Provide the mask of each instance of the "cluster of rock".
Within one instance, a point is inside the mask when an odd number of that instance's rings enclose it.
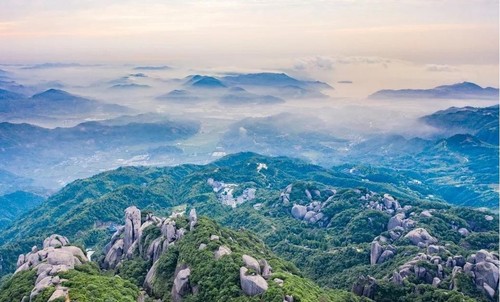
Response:
[[[105,269],[113,269],[117,267],[123,259],[131,258],[133,255],[137,254],[148,260],[156,261],[162,253],[167,250],[169,245],[171,245],[188,231],[183,228],[176,228],[174,219],[175,215],[168,218],[162,218],[149,214],[145,218],[144,222],[141,221],[141,212],[136,206],[131,206],[125,210],[125,225],[117,227],[117,231],[113,235],[110,242],[106,245],[105,250],[106,255],[101,267]],[[147,246],[142,246],[141,241],[144,230],[148,227],[153,225],[161,229],[161,236],[157,238],[143,238],[153,240],[144,240],[151,243]],[[190,229],[193,229],[197,221],[196,211],[193,208],[190,213]]]
[[[382,236],[377,236],[371,244],[370,261],[371,265],[380,264],[394,257],[396,253],[396,248],[390,244],[386,244],[388,243],[386,238]]]
[[[291,215],[296,219],[304,221],[313,224],[317,223],[320,227],[326,225],[329,219],[322,211],[323,208],[329,203],[330,203],[336,193],[336,190],[330,190],[330,195],[325,201],[321,202],[322,196],[321,191],[317,190],[313,190],[305,189],[304,192],[306,199],[308,203],[303,205],[301,200],[300,203],[294,203],[291,209]],[[280,194],[280,200],[285,206],[289,206],[292,202],[290,199],[290,195],[294,186],[290,183]]]
[[[37,278],[34,287],[29,297],[23,298],[23,301],[33,301],[37,295],[49,287],[54,287],[55,290],[48,301],[53,301],[62,298],[68,300],[69,288],[62,286],[62,282],[67,280],[62,279],[56,274],[73,269],[76,265],[80,265],[88,261],[86,256],[80,248],[69,245],[69,240],[63,236],[54,234],[44,240],[43,245],[43,249],[39,250],[35,245],[29,253],[19,255],[17,263],[17,269],[14,274],[31,269],[36,269]]]
[[[366,276],[362,275],[363,276],[359,276],[357,281],[353,284],[351,291],[355,294],[359,296],[363,296],[373,300],[374,297],[376,292],[377,284],[376,279],[370,276]]]
[[[165,252],[188,232],[186,229],[177,227],[174,220],[179,214],[175,214],[167,218],[159,217],[149,214],[142,220],[141,212],[136,206],[130,206],[125,211],[125,225],[118,227],[111,240],[105,248],[106,255],[101,265],[105,269],[113,269],[119,267],[123,260],[138,256],[153,263],[146,276],[143,287],[150,294],[153,290],[153,283],[155,278],[160,256]],[[180,301],[181,297],[186,294],[186,284],[189,284],[188,280],[190,273],[189,268],[186,267],[177,269],[175,276],[175,281],[172,290],[172,297],[173,301]],[[189,230],[194,230],[198,220],[195,209],[191,209],[189,216]],[[160,235],[145,234],[144,231],[151,226],[156,226],[160,231]],[[150,236],[156,236],[151,239]]]
[[[240,281],[241,287],[243,291],[246,295],[252,296],[259,295],[265,292],[268,288],[268,284],[266,280],[271,276],[272,272],[272,268],[264,258],[258,261],[254,258],[248,255],[243,255],[242,258],[244,266],[240,267]]]
[[[233,195],[235,188],[239,186],[236,184],[229,184],[222,181],[217,181],[212,178],[207,179],[207,184],[211,186],[217,197],[217,198],[222,204],[230,206],[234,208],[238,205],[242,204],[248,201],[255,199],[256,189],[254,188],[245,188],[240,196],[235,196]]]
[[[389,194],[384,194],[382,198],[374,192],[371,191],[360,197],[360,200],[366,201],[364,207],[368,209],[376,210],[385,212],[390,215],[392,215],[397,212],[402,212],[410,210],[412,206],[401,207],[400,203]]]
[[[457,275],[463,273],[471,277],[474,281],[478,288],[482,290],[492,300],[498,290],[499,274],[499,255],[485,250],[481,250],[465,259],[462,255],[448,256],[445,260],[439,256],[445,254],[452,255],[444,246],[428,245],[426,253],[420,253],[411,260],[400,266],[393,274],[391,280],[396,284],[402,285],[404,279],[410,276],[414,276],[419,280],[437,287],[444,279],[451,278],[450,289],[457,289]],[[429,267],[435,267],[435,270],[429,269]],[[451,275],[446,273],[451,269]]]

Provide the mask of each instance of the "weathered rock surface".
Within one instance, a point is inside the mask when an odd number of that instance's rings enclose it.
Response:
[[[294,218],[302,220],[303,219],[307,212],[307,207],[302,205],[299,205],[295,204],[292,208],[291,213]]]
[[[261,270],[259,262],[254,258],[248,255],[243,255],[242,258],[244,263],[245,264],[243,265],[249,269],[251,269],[255,272],[260,275],[261,274]]]
[[[248,269],[245,267],[240,267],[240,281],[241,287],[244,293],[249,296],[253,296],[258,295],[264,293],[268,289],[268,285],[266,280],[262,276],[258,275],[247,275]]]
[[[403,227],[403,220],[405,219],[405,215],[404,213],[400,213],[390,218],[387,226],[387,230],[389,231],[394,229],[397,227]]]
[[[54,234],[44,240],[43,244],[43,248],[53,247],[55,248],[64,246],[69,244],[69,240],[65,237],[60,235]]]
[[[411,231],[407,234],[406,233],[405,238],[408,238],[411,242],[412,244],[417,245],[422,242],[425,246],[426,245],[432,244],[437,242],[437,239],[431,236],[425,229],[421,228],[418,228]]]
[[[190,231],[192,231],[196,225],[198,220],[196,211],[193,207],[193,209],[191,209],[189,215],[189,219]]]
[[[381,245],[380,245],[378,241],[375,241],[371,243],[370,262],[371,265],[376,265],[379,258],[383,251],[383,249]]]
[[[369,276],[360,276],[357,281],[353,284],[352,291],[354,293],[359,296],[363,296],[372,299],[374,298],[375,292],[377,285],[376,281],[373,277]]]
[[[140,234],[141,220],[141,213],[139,209],[134,206],[130,206],[125,211],[125,224],[123,244],[123,248],[125,255],[129,249],[135,241],[139,238]]]
[[[175,275],[174,282],[171,293],[173,302],[178,302],[182,301],[183,296],[187,295],[186,294],[191,292],[191,287],[189,281],[189,277],[191,273],[191,272],[190,268],[186,267],[177,271]]]
[[[88,261],[84,253],[80,248],[73,246],[69,246],[69,240],[63,236],[54,234],[45,239],[43,244],[44,248],[40,251],[35,245],[28,254],[18,256],[17,269],[15,274],[21,271],[32,269],[36,270],[37,278],[33,289],[30,295],[30,300],[32,300],[47,287],[54,286],[55,290],[48,301],[52,301],[59,298],[67,299],[68,293],[68,289],[60,285],[61,281],[56,274],[67,271],[75,267]]]

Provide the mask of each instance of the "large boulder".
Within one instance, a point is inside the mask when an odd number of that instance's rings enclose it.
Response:
[[[394,216],[390,218],[387,226],[387,230],[389,231],[394,229],[397,227],[403,227],[403,221],[405,218],[405,214],[403,213],[399,213]]]
[[[380,256],[383,252],[383,248],[379,243],[378,241],[375,241],[371,243],[370,261],[371,265],[373,265],[377,264],[377,262]]]
[[[380,256],[377,261],[377,264],[380,264],[394,257],[394,252],[391,250],[385,250]]]
[[[124,240],[122,239],[118,239],[106,255],[104,261],[104,268],[107,269],[112,269],[116,267],[116,266],[120,261],[124,252]]]
[[[268,289],[268,285],[266,280],[262,276],[258,275],[247,275],[248,269],[245,267],[240,267],[240,281],[241,287],[244,293],[249,296],[253,296],[258,295],[264,293]]]
[[[245,264],[243,265],[249,269],[251,269],[255,272],[260,275],[261,274],[261,270],[259,262],[254,258],[248,255],[243,255],[242,258],[244,263]]]
[[[192,231],[197,223],[197,214],[195,208],[191,209],[189,215],[189,219],[190,231]]]
[[[183,296],[184,296],[191,291],[191,287],[189,281],[189,277],[191,273],[191,272],[190,268],[186,267],[187,268],[181,269],[176,273],[174,280],[174,282],[171,293],[173,302],[178,302],[182,301]]]
[[[60,249],[55,249],[54,251],[48,254],[47,259],[47,263],[54,266],[57,265],[63,265],[68,267],[69,268],[73,268],[75,264],[74,256],[71,252]]]
[[[265,259],[260,259],[259,262],[261,270],[261,274],[265,279],[269,279],[271,276],[272,272],[272,268]]]
[[[487,284],[494,289],[498,288],[499,274],[499,268],[492,263],[488,262],[481,262],[476,265],[475,270],[475,278],[476,284],[481,285]]]
[[[369,276],[360,276],[357,281],[353,284],[352,288],[352,292],[357,295],[366,297],[372,299],[374,298],[377,285],[376,281],[373,277]]]
[[[175,225],[174,223],[169,221],[165,221],[161,228],[162,235],[166,237],[168,243],[169,242],[173,242],[176,238],[176,230]]]
[[[136,240],[140,237],[141,219],[141,212],[136,206],[130,206],[125,211],[125,224],[123,244],[123,250],[126,255],[129,249]]]
[[[43,248],[45,249],[49,247],[53,247],[55,248],[64,246],[69,244],[69,240],[65,237],[60,235],[54,234],[44,240],[43,244]]]
[[[154,288],[153,283],[156,277],[156,274],[159,263],[158,259],[157,261],[153,263],[153,264],[147,273],[147,274],[144,281],[143,287],[146,291],[148,293],[151,295],[153,294],[153,290]]]
[[[430,235],[426,229],[422,228],[418,228],[411,231],[404,236],[406,238],[410,240],[412,244],[418,246],[420,242],[421,243],[425,245],[436,243],[438,240]]]
[[[301,220],[303,219],[307,212],[307,207],[302,205],[299,205],[295,204],[292,208],[291,213],[294,218]]]

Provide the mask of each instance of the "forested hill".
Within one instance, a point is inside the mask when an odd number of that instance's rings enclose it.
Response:
[[[498,252],[498,215],[475,209],[456,207],[434,200],[410,187],[353,178],[343,172],[323,168],[285,157],[272,158],[250,153],[239,153],[204,166],[188,165],[167,168],[135,167],[121,168],[71,183],[34,210],[26,214],[5,230],[0,237],[3,274],[13,271],[18,255],[25,252],[51,234],[56,233],[68,237],[74,244],[96,250],[96,259],[105,255],[104,247],[110,240],[112,234],[123,222],[124,210],[133,205],[144,211],[166,216],[172,212],[195,208],[200,216],[205,216],[233,230],[245,229],[254,233],[279,257],[294,264],[303,276],[311,279],[324,288],[343,289],[380,301],[453,301],[448,299],[460,297],[481,300],[495,299],[498,295]]]

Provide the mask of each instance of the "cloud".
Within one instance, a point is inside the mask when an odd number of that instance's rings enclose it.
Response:
[[[334,61],[332,58],[326,57],[311,57],[313,58],[309,58],[299,59],[298,62],[292,67],[296,70],[316,70],[329,71],[334,69]]]
[[[335,62],[339,64],[380,64],[385,65],[391,63],[391,60],[386,58],[367,56],[350,56],[348,57],[342,57],[336,58]]]
[[[457,72],[461,70],[457,68],[449,65],[448,65],[429,64],[425,66],[425,70],[427,71],[434,72]]]

